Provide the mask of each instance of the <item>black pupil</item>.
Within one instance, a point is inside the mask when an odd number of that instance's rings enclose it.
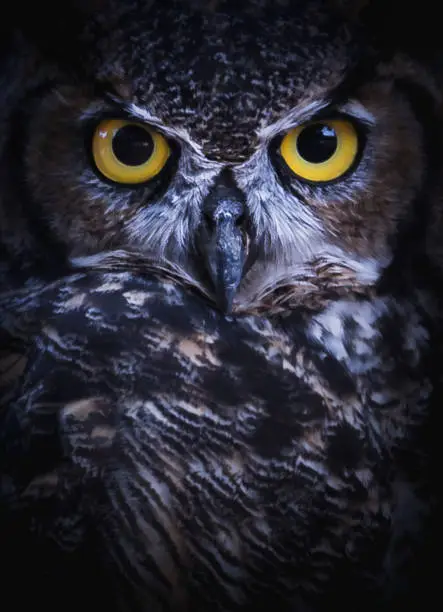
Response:
[[[305,128],[299,135],[297,139],[297,149],[300,156],[307,162],[315,164],[324,162],[331,158],[335,152],[337,147],[337,136],[335,130],[325,124],[314,124]]]
[[[154,146],[152,137],[148,131],[140,126],[132,125],[128,125],[119,129],[114,136],[112,142],[112,146],[115,157],[122,163],[129,166],[138,166],[143,164],[149,160],[153,152]]]

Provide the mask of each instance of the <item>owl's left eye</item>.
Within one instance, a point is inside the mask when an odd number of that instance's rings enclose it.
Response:
[[[92,142],[92,152],[95,163],[99,171],[107,178],[117,183],[132,184],[144,183],[154,178],[165,166],[170,154],[170,148],[164,136],[152,128],[143,124],[126,120],[109,119],[101,122],[95,130]]]
[[[315,183],[323,183],[335,180],[344,175],[353,165],[359,151],[359,137],[356,129],[350,121],[343,119],[335,119],[333,120],[320,120],[301,125],[287,133],[282,140],[280,147],[280,153],[287,165],[298,178]]]

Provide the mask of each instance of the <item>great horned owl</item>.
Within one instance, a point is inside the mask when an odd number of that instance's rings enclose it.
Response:
[[[99,597],[111,593],[106,609],[158,612],[259,611],[320,612],[338,604],[342,610],[369,610],[420,599],[428,567],[423,542],[432,525],[432,404],[439,387],[434,365],[439,345],[438,297],[441,166],[441,85],[438,80],[439,59],[385,44],[372,19],[355,9],[352,19],[327,0],[164,1],[106,0],[72,6],[53,28],[35,27],[28,14],[11,34],[2,66],[0,200],[2,359],[0,430],[0,552],[9,562],[6,584],[33,584],[34,596],[45,606],[105,605]],[[55,590],[63,584],[64,599]]]

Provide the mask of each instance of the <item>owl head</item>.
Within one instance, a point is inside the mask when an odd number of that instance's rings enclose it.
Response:
[[[59,27],[27,18],[12,36],[3,80],[0,199],[3,217],[1,244],[8,267],[33,265],[39,272],[96,262],[110,252],[129,252],[151,264],[173,268],[227,312],[285,308],[340,292],[363,292],[375,288],[399,260],[403,273],[412,252],[425,252],[428,212],[437,195],[441,94],[431,69],[411,54],[382,43],[359,17],[366,3],[317,0],[164,0],[160,2],[97,0],[91,3],[76,1],[59,18]]]

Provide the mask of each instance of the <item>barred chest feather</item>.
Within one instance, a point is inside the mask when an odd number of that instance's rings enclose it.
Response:
[[[37,549],[55,541],[58,559],[73,556],[93,529],[97,564],[105,567],[107,590],[119,584],[112,599],[115,609],[157,612],[270,610],[274,606],[289,612],[319,611],[338,603],[342,609],[355,608],[354,596],[360,597],[359,609],[379,605],[387,585],[395,596],[426,515],[426,454],[421,438],[433,387],[429,376],[430,340],[425,321],[415,305],[388,297],[330,302],[321,312],[295,311],[285,317],[224,317],[208,307],[203,300],[167,280],[121,273],[79,274],[41,290],[1,300],[5,326],[23,338],[34,324],[15,397],[0,413],[0,458],[5,522],[38,535],[32,541]],[[345,588],[350,602],[342,601]],[[18,315],[27,312],[26,323]]]

